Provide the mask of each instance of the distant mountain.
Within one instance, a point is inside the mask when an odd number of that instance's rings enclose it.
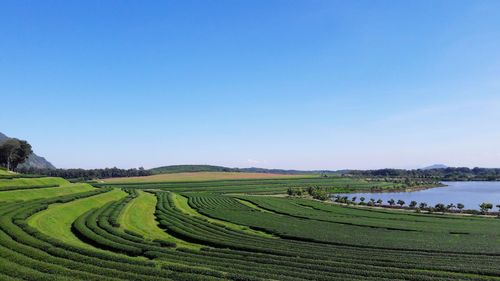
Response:
[[[449,167],[443,164],[435,164],[427,167],[425,167],[420,170],[424,170],[439,169],[445,169]]]
[[[18,167],[21,168],[28,168],[47,169],[57,169],[51,163],[44,158],[32,153],[24,163],[19,165]],[[10,138],[4,134],[0,132],[0,144],[8,140]]]

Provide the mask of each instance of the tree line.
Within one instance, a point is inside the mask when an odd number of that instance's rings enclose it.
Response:
[[[493,181],[500,180],[500,168],[484,168],[452,167],[447,168],[431,169],[422,170],[422,169],[411,170],[397,169],[362,170],[354,170],[343,173],[344,176],[376,177],[377,178],[383,177],[396,178],[422,178],[446,181],[467,181],[471,180],[480,181]]]
[[[364,197],[360,197],[354,196],[350,198],[344,195],[334,195],[332,198],[334,202],[350,205],[364,205],[373,207],[373,206],[406,209],[413,209],[419,212],[423,210],[429,213],[437,212],[442,213],[446,212],[451,213],[484,214],[482,215],[491,214],[490,210],[492,210],[494,206],[493,204],[488,202],[484,202],[479,205],[480,210],[468,209],[464,209],[465,205],[461,203],[456,204],[452,203],[446,205],[442,203],[438,203],[433,206],[429,206],[426,202],[422,202],[412,201],[408,203],[403,200],[388,199],[385,205],[382,199],[375,200],[373,197],[368,200]],[[494,205],[499,211],[494,214],[500,215],[500,204]]]
[[[138,168],[128,169],[120,169],[115,167],[111,168],[97,169],[39,169],[30,167],[32,168],[20,168],[15,171],[25,174],[32,174],[48,176],[55,177],[61,177],[67,179],[76,179],[87,180],[107,178],[123,177],[147,176],[152,174],[149,170],[145,170],[143,167]]]

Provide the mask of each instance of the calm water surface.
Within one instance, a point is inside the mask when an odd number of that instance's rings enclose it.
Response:
[[[442,182],[448,186],[410,192],[366,193],[338,194],[351,198],[356,195],[358,203],[360,197],[365,197],[367,202],[372,198],[376,200],[381,199],[387,204],[387,200],[394,199],[395,201],[400,200],[404,200],[408,205],[411,201],[424,202],[433,206],[438,203],[453,204],[461,203],[465,205],[465,209],[474,209],[478,210],[481,203],[484,202],[492,203],[494,206],[500,203],[500,182]]]

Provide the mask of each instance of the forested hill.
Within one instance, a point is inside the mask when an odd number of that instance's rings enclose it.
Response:
[[[33,153],[28,158],[25,162],[19,165],[18,168],[26,168],[45,169],[55,169],[55,167],[48,161],[44,158]],[[0,132],[0,144],[8,140],[10,138],[4,134]]]
[[[304,174],[319,173],[319,171],[305,171],[293,170],[275,169],[257,168],[253,167],[249,168],[231,168],[222,166],[206,165],[172,165],[168,166],[164,166],[148,170],[153,174],[179,173],[186,172],[241,172],[262,173],[285,174]],[[332,173],[334,171],[328,171]]]
[[[169,166],[164,166],[155,168],[148,170],[153,174],[161,174],[172,173],[193,172],[236,172],[240,170],[236,168],[230,168],[221,166],[207,165],[171,165]]]

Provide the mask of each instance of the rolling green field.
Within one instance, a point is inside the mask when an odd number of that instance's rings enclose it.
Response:
[[[0,191],[14,190],[25,189],[44,188],[49,187],[58,187],[64,185],[69,184],[69,182],[60,178],[47,177],[43,178],[20,178],[4,179],[0,179]]]
[[[2,179],[1,187],[19,187],[14,190],[0,190],[0,280],[195,280],[451,280],[500,280],[500,220],[495,218],[450,216],[342,206],[303,198],[290,198],[283,195],[289,187],[322,187],[332,191],[348,191],[365,190],[375,186],[380,189],[393,188],[395,183],[346,178],[296,178],[199,180],[148,182],[98,183],[93,187],[87,184],[72,184],[56,178],[20,178]]]

